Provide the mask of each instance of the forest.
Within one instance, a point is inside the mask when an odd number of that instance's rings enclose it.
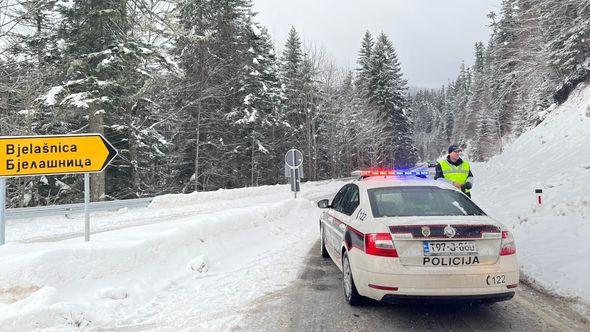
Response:
[[[166,194],[284,183],[284,153],[292,147],[303,151],[305,180],[317,180],[349,176],[353,170],[370,167],[409,167],[418,162],[441,157],[451,142],[463,145],[471,160],[485,161],[497,154],[517,136],[540,123],[553,106],[564,101],[577,84],[590,79],[590,0],[502,0],[500,12],[487,15],[492,33],[488,41],[474,44],[474,66],[461,65],[456,78],[438,90],[426,89],[410,95],[392,37],[378,31],[368,31],[358,38],[357,68],[342,68],[335,64],[328,51],[303,42],[294,27],[278,52],[268,30],[257,21],[251,0],[0,0],[0,136],[102,133],[120,153],[104,173],[91,175],[92,200],[128,199]],[[79,202],[83,199],[83,177],[68,175],[8,178],[9,208]]]

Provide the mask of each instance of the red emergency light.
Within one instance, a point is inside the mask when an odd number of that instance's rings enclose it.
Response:
[[[354,176],[366,177],[377,176],[425,176],[429,174],[428,171],[413,171],[405,170],[383,169],[378,169],[376,170],[371,170],[355,171],[351,173]]]

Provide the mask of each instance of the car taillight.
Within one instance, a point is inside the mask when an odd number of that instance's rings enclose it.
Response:
[[[393,243],[391,235],[388,233],[373,233],[371,234],[365,234],[365,252],[371,255],[391,257],[399,257]]]
[[[516,253],[516,249],[514,241],[512,234],[508,231],[502,231],[502,235],[501,248],[500,255],[502,256],[515,254]]]

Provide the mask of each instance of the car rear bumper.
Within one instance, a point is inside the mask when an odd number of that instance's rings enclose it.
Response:
[[[511,292],[492,294],[471,295],[451,296],[423,296],[409,295],[387,294],[382,297],[381,301],[389,303],[431,303],[435,304],[450,303],[487,303],[503,301],[512,299],[515,293],[512,290]]]
[[[513,297],[515,288],[519,281],[519,275],[516,257],[501,257],[496,264],[488,265],[461,267],[437,268],[408,267],[401,265],[397,259],[384,259],[380,257],[371,259],[371,270],[366,270],[359,266],[353,267],[353,275],[356,287],[361,295],[377,300],[383,299],[388,301],[417,298],[421,301],[428,300],[439,300],[452,302],[461,301],[477,302],[479,297],[482,301],[489,302],[507,300]]]

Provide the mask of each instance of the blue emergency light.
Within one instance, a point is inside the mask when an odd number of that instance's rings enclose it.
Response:
[[[401,170],[370,170],[366,171],[355,171],[350,174],[354,176],[359,176],[363,178],[377,176],[394,176],[403,177],[410,176],[425,177],[430,173],[427,171],[423,171]]]

